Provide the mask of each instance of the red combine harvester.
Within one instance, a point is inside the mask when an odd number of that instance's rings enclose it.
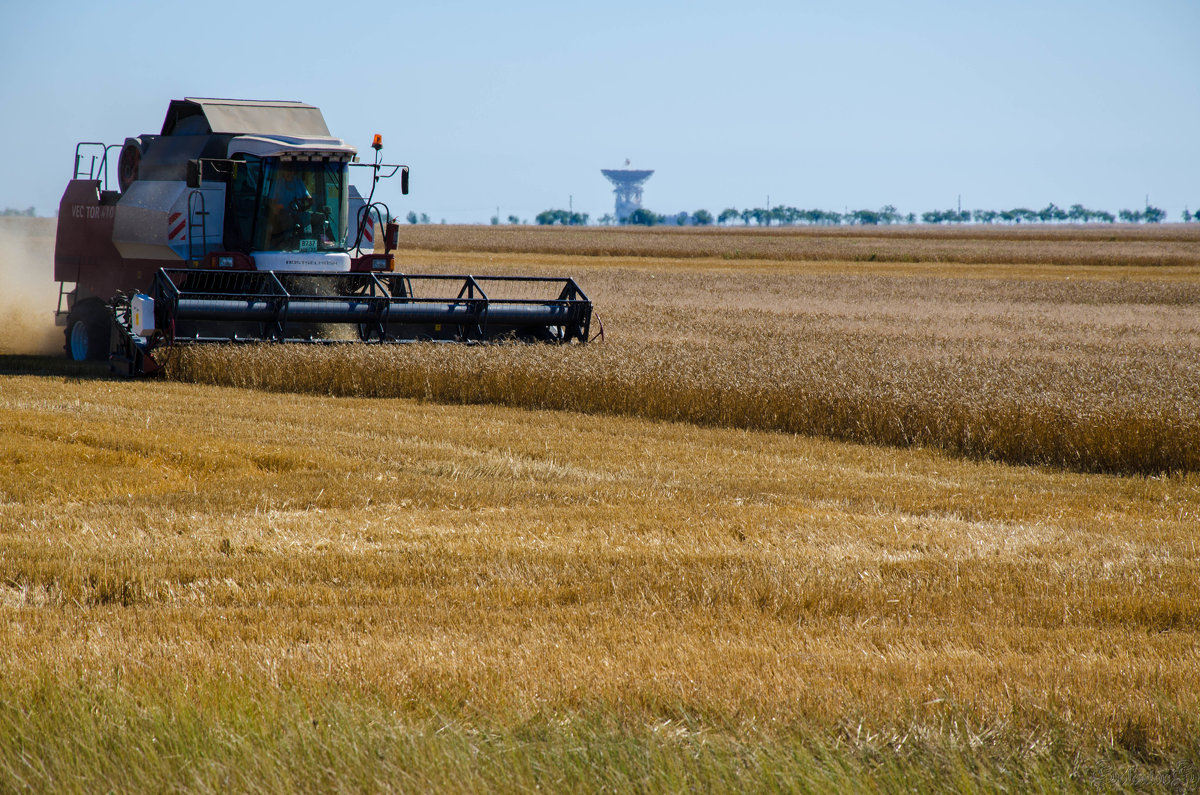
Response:
[[[401,174],[401,193],[408,194],[408,166],[380,163],[381,137],[373,138],[374,163],[360,163],[355,148],[331,136],[319,108],[296,102],[187,98],[171,102],[160,134],[127,138],[123,144],[81,143],[76,147],[75,170],[60,203],[55,255],[55,279],[61,283],[56,322],[66,328],[66,352],[74,360],[109,358],[114,370],[132,375],[155,372],[162,350],[183,343],[264,341],[328,343],[346,341],[380,343],[434,340],[469,342],[510,338],[561,343],[588,341],[592,306],[573,278],[410,274],[394,270],[399,230],[386,205],[373,199],[378,180]],[[370,169],[373,184],[365,200],[347,180],[352,166]],[[109,154],[118,148],[116,190],[109,190]],[[384,231],[381,247],[373,240],[378,227]]]

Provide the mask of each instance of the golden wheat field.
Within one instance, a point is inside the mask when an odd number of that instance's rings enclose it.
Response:
[[[619,257],[716,258],[730,260],[942,262],[985,264],[999,263],[1127,266],[1200,265],[1200,225],[1186,224],[1151,225],[1017,226],[952,226],[738,227],[586,227],[454,226],[422,224],[402,227],[404,244],[423,251],[478,251]]]
[[[408,248],[404,267],[477,272],[571,272],[598,305],[606,339],[589,346],[239,348],[177,349],[166,380],[113,381],[100,370],[33,356],[0,355],[0,781],[13,790],[465,790],[1188,791],[1200,786],[1200,473],[1197,466],[1200,268],[1171,266],[885,263],[419,250]]]
[[[1059,466],[1082,471],[1154,474],[1200,467],[1200,267],[1141,267],[867,264],[641,258],[595,258],[521,254],[408,252],[403,267],[412,271],[464,268],[477,273],[574,273],[593,299],[606,334],[603,344],[566,350],[523,346],[383,348],[325,351],[277,348],[181,350],[170,362],[170,375],[185,380],[326,394],[414,398],[599,412],[805,434],[876,444],[935,447],[968,457]]]

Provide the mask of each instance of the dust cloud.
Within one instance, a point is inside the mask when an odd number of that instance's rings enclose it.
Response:
[[[0,217],[0,354],[61,354],[63,347],[63,330],[54,325],[54,314],[58,298],[58,285],[53,278],[53,260],[55,223],[53,219]]]

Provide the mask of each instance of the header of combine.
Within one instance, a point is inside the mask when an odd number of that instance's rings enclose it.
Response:
[[[74,172],[61,201],[55,253],[55,279],[61,283],[57,322],[66,327],[66,350],[73,359],[110,357],[115,366],[135,374],[156,370],[155,351],[178,343],[249,340],[398,342],[425,339],[472,341],[511,337],[555,342],[588,341],[592,305],[573,280],[561,278],[444,276],[396,273],[393,253],[400,231],[385,203],[373,200],[378,181],[400,174],[402,194],[408,193],[408,166],[381,163],[382,138],[375,135],[372,163],[360,163],[356,148],[331,135],[319,108],[298,102],[187,98],[171,101],[160,133],[126,138],[123,144],[81,143],[76,148]],[[368,169],[372,185],[366,199],[348,182],[352,167]],[[116,187],[110,190],[110,156],[116,149]]]

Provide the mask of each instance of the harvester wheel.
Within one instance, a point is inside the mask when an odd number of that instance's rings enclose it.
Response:
[[[105,306],[99,300],[87,300],[73,307],[68,315],[65,334],[66,340],[65,348],[69,358],[76,361],[106,359],[108,354],[111,330],[111,319]]]

